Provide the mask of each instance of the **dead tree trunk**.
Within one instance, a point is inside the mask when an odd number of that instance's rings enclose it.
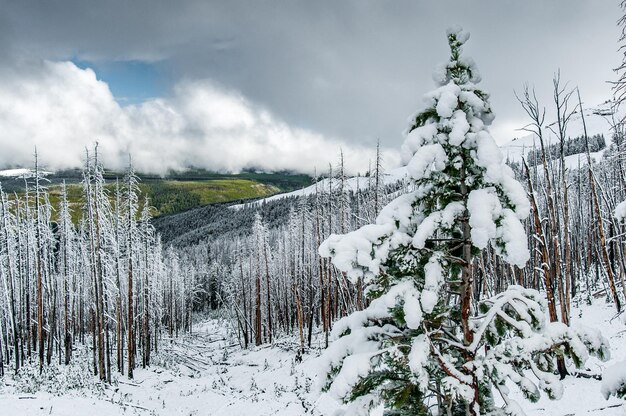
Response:
[[[593,171],[592,164],[588,142],[588,138],[584,114],[581,112],[586,148],[586,154],[588,166],[589,182],[592,195],[592,203],[596,219],[601,255],[602,260],[611,293],[618,313],[621,312],[621,304],[615,284],[615,280],[609,259],[604,231],[604,226],[596,187],[595,178]],[[578,88],[577,90],[579,103],[579,106],[582,110],[582,105]]]

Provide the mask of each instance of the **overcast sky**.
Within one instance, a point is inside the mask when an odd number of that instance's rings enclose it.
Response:
[[[364,170],[379,137],[390,168],[399,162],[397,155],[408,116],[420,108],[421,96],[433,88],[432,69],[447,58],[445,28],[458,24],[472,34],[465,51],[475,59],[483,76],[482,88],[488,91],[497,117],[491,132],[501,144],[511,139],[526,121],[513,93],[526,82],[534,84],[548,105],[552,74],[560,67],[563,79],[579,86],[584,101],[591,106],[611,97],[607,81],[615,78],[611,69],[619,63],[617,20],[620,14],[617,0],[366,1],[267,1],[171,1],[149,0],[101,1],[60,1],[0,0],[0,166],[28,164],[36,144],[45,163],[54,168],[80,164],[83,148],[98,139],[108,166],[119,167],[129,151],[143,170],[159,171],[193,165],[211,169],[236,171],[245,168],[319,170],[336,161],[341,147],[352,170]]]

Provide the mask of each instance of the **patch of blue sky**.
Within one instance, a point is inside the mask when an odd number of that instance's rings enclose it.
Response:
[[[115,99],[122,105],[138,104],[151,98],[160,97],[166,94],[170,86],[170,79],[162,63],[147,62],[134,60],[122,61],[114,61],[94,62],[77,59],[73,59],[74,64],[81,68],[91,68],[95,73],[98,79],[107,83]]]

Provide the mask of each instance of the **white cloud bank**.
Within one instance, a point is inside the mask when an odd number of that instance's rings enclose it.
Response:
[[[171,97],[152,99],[141,104],[121,107],[115,100],[106,83],[98,80],[92,70],[79,68],[70,62],[46,62],[34,70],[6,72],[0,78],[0,166],[30,166],[36,145],[43,164],[52,169],[75,167],[82,165],[85,146],[90,148],[98,140],[105,165],[113,169],[123,168],[130,152],[138,171],[164,173],[169,169],[180,169],[191,166],[201,167],[211,170],[235,172],[248,168],[267,170],[288,170],[310,173],[327,169],[328,163],[336,164],[341,147],[344,151],[346,167],[350,171],[364,171],[375,154],[372,148],[339,142],[304,129],[291,127],[266,110],[255,105],[239,94],[221,89],[208,81],[183,81],[176,85]],[[384,151],[386,165],[393,168],[399,160],[397,151]]]

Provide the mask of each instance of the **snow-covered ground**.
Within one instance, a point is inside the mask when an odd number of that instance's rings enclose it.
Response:
[[[320,396],[316,390],[316,376],[321,345],[316,343],[313,349],[304,355],[302,362],[296,362],[297,341],[292,338],[282,338],[272,346],[255,347],[244,351],[227,334],[224,321],[211,320],[196,326],[193,335],[166,343],[155,359],[155,364],[148,369],[137,369],[134,381],[119,375],[111,387],[105,387],[86,374],[89,366],[85,360],[71,371],[74,377],[86,377],[89,381],[86,386],[59,394],[61,384],[71,385],[73,381],[62,375],[50,381],[42,382],[39,392],[31,392],[34,387],[27,377],[17,380],[8,376],[0,381],[0,415],[78,415],[99,416],[122,415],[260,415],[331,415],[340,408],[340,404],[326,395]],[[570,415],[609,416],[626,415],[626,401],[614,398],[605,401],[600,391],[600,381],[587,378],[569,378],[564,381],[564,396],[559,402],[544,398],[533,404],[517,398],[529,416],[550,415],[561,416]],[[598,300],[593,306],[585,306],[583,314],[576,308],[572,314],[574,324],[580,323],[598,328],[610,340],[612,357],[606,364],[593,359],[588,360],[586,372],[590,374],[602,374],[603,369],[615,362],[626,359],[626,326],[617,319],[613,307]]]
[[[0,170],[0,177],[17,177],[25,175],[30,175],[32,170],[23,168],[18,168],[16,169],[12,169]]]
[[[23,168],[17,168],[11,169],[0,170],[0,178],[11,178],[28,177],[32,177],[35,171],[33,169]],[[43,175],[48,175],[52,173],[48,171],[39,171]]]
[[[224,322],[212,320],[195,327],[193,335],[163,343],[154,365],[148,369],[137,369],[133,380],[120,375],[111,387],[105,388],[94,379],[90,385],[61,395],[55,394],[56,387],[44,384],[43,389],[54,393],[43,392],[31,393],[29,388],[24,389],[24,383],[8,377],[0,385],[0,415],[87,415],[92,416],[131,415],[302,415],[313,410],[314,406],[312,395],[315,353],[306,356],[303,363],[295,363],[297,344],[291,339],[285,339],[268,346],[242,350],[236,342],[228,337]],[[88,365],[83,364],[83,370],[88,372]]]
[[[601,381],[591,378],[580,378],[568,377],[563,381],[564,391],[562,399],[553,401],[544,396],[536,403],[531,403],[523,399],[519,393],[515,398],[522,406],[529,416],[551,415],[558,416],[575,415],[622,416],[626,415],[626,401],[615,398],[605,400],[601,393]],[[583,325],[599,329],[604,336],[609,340],[611,347],[611,359],[606,362],[602,362],[595,358],[590,358],[587,362],[585,368],[579,371],[591,375],[601,375],[606,368],[626,358],[626,325],[617,317],[614,306],[605,304],[602,300],[597,300],[593,305],[580,308],[572,308],[572,325]]]

